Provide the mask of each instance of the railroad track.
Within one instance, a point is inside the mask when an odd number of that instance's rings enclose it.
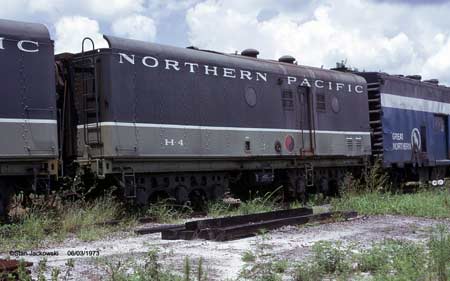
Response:
[[[201,239],[217,241],[228,241],[257,235],[264,230],[270,230],[282,227],[288,225],[300,225],[315,222],[326,222],[337,218],[348,219],[357,217],[357,213],[353,211],[345,212],[328,212],[314,215],[312,209],[306,208],[298,208],[296,209],[282,210],[256,214],[226,217],[222,218],[199,220],[177,225],[166,225],[155,227],[134,230],[136,234],[145,234],[161,232],[162,239],[167,240],[175,240],[182,239],[186,240]]]

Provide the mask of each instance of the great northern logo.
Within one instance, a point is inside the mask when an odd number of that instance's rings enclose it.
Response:
[[[414,128],[411,133],[411,141],[412,149],[415,151],[421,151],[421,135],[419,129],[415,128]]]

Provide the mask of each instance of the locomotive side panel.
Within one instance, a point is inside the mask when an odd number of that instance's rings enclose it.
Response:
[[[448,118],[450,111],[450,92],[449,88],[407,78],[388,75],[381,73],[359,73],[366,77],[369,83],[378,83],[381,112],[381,121],[383,136],[383,164],[389,167],[394,165],[400,167],[407,165],[430,166],[450,164],[449,157],[449,141]]]
[[[449,159],[448,148],[448,115],[450,111],[450,101],[447,88],[428,85],[425,83],[406,83],[398,79],[385,79],[385,83],[381,97],[381,103],[383,107],[383,119],[385,139],[385,163],[389,164],[394,163],[416,163],[420,165],[433,165],[444,163]]]
[[[103,145],[100,156],[122,158],[144,157],[163,158],[233,157],[314,155],[325,156],[358,156],[370,154],[370,139],[367,124],[367,107],[364,80],[353,75],[315,69],[227,55],[169,47],[111,37],[107,37],[114,48],[100,51],[109,79],[102,81],[110,91],[102,94],[107,96],[109,106],[100,123]],[[317,114],[317,92],[321,88],[328,112]]]
[[[2,64],[0,72],[2,102],[0,106],[0,130],[2,137],[0,141],[0,157],[5,160],[24,161],[31,161],[35,159],[55,159],[58,155],[58,149],[56,103],[53,44],[45,26],[38,24],[31,24],[4,20],[0,20],[0,60]]]

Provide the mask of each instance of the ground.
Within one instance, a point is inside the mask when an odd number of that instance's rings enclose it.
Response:
[[[150,249],[159,249],[162,261],[171,268],[182,270],[184,258],[188,255],[194,267],[200,257],[202,257],[209,273],[209,280],[217,280],[236,279],[243,265],[242,256],[245,251],[254,249],[257,242],[262,240],[259,236],[226,242],[220,242],[197,240],[191,241],[177,240],[173,241],[161,240],[161,234],[153,234],[136,236],[131,232],[116,233],[107,239],[91,242],[82,242],[76,239],[69,239],[58,245],[54,245],[41,250],[58,252],[59,256],[51,256],[47,258],[49,267],[61,267],[63,273],[65,264],[71,257],[75,259],[75,267],[70,280],[100,280],[104,279],[107,263],[115,264],[120,261],[143,258]],[[330,241],[340,240],[344,243],[355,243],[363,247],[384,239],[402,239],[420,242],[426,240],[432,227],[442,223],[450,226],[450,220],[441,220],[401,216],[379,216],[361,217],[348,221],[298,227],[294,226],[285,227],[268,233],[266,242],[274,247],[271,252],[279,258],[291,261],[302,261],[310,254],[311,246],[316,242],[321,240]],[[68,251],[76,251],[79,250],[100,250],[100,258],[84,257],[74,257],[67,255]],[[27,256],[25,260],[34,262],[33,273],[36,277],[37,264],[40,258]]]

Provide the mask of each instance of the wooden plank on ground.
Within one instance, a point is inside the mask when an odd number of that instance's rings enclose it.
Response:
[[[175,229],[183,229],[185,228],[183,224],[169,224],[167,225],[163,225],[146,228],[141,228],[134,230],[135,233],[141,235],[145,234],[149,234],[161,232],[168,230]]]
[[[336,217],[347,219],[358,216],[356,212],[329,212],[320,214],[284,218],[254,223],[245,224],[213,229],[205,230],[200,236],[205,239],[209,239],[217,241],[227,241],[257,235],[263,230],[270,230],[282,227],[288,225],[299,225],[314,222],[327,220]]]
[[[305,215],[309,215],[313,213],[313,210],[309,208],[298,208],[294,209],[282,210],[254,214],[234,216],[219,218],[212,219],[200,220],[185,223],[187,230],[196,230],[210,228],[226,227],[246,223],[257,222],[277,219],[285,217],[301,216]]]

